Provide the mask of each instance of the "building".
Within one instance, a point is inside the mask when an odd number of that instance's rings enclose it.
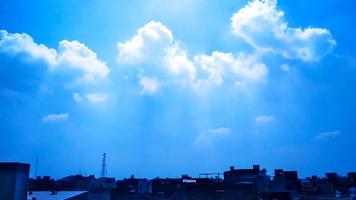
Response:
[[[131,177],[127,179],[119,180],[117,182],[117,191],[121,192],[122,193],[137,193],[142,194],[149,193],[151,190],[151,182],[146,179],[138,179],[132,176]]]
[[[256,180],[259,174],[260,170],[258,165],[254,165],[252,169],[235,169],[235,167],[231,166],[229,171],[225,171],[224,174],[224,181],[227,182],[245,182],[252,181],[252,182]]]
[[[56,181],[56,188],[60,188],[62,190],[74,190],[72,189],[79,190],[87,190],[91,188],[95,184],[97,180],[94,175],[87,176],[77,175],[71,175],[73,176],[68,176]]]
[[[29,183],[29,185],[28,190],[33,191],[50,191],[55,190],[57,189],[56,182],[54,179],[49,176],[37,176],[36,179],[34,179],[30,178]]]
[[[356,187],[356,172],[349,172],[347,175],[348,181],[350,186],[352,187]]]
[[[29,164],[19,163],[0,163],[0,200],[26,200],[27,196],[27,191],[29,176],[30,165]]]
[[[91,188],[110,189],[113,189],[117,187],[116,183],[116,179],[114,178],[103,177],[98,179],[96,179],[93,183],[92,181]]]
[[[213,182],[211,183],[192,183],[184,184],[181,188],[179,192],[177,192],[175,196],[172,196],[176,199],[199,200],[215,200],[219,199],[224,200],[222,199],[229,200],[235,199],[252,200],[256,200],[256,191],[255,184],[251,182],[232,183],[220,182]]]
[[[349,191],[351,200],[356,200],[356,187],[352,187],[352,189],[351,187]]]
[[[224,172],[224,182],[227,183],[250,183],[254,184],[258,194],[269,191],[268,185],[269,187],[270,178],[267,174],[267,170],[263,169],[261,170],[259,165],[253,165],[253,169],[235,169],[234,167],[230,167],[230,170]]]
[[[165,178],[167,179],[156,178],[151,181],[152,183],[152,194],[157,195],[159,195],[166,198],[170,198],[173,194],[177,192],[181,186],[182,185],[182,181],[181,179]]]
[[[300,190],[301,185],[300,180],[299,180],[297,171],[285,171],[281,169],[276,169],[274,174],[275,174],[272,181],[271,182],[270,188],[272,192],[292,192],[296,193],[299,189]]]

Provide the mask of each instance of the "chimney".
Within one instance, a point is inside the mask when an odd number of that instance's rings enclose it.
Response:
[[[235,170],[234,166],[230,166],[230,171],[234,171]]]
[[[256,165],[253,165],[253,169],[257,171],[260,171],[260,167],[257,163]]]

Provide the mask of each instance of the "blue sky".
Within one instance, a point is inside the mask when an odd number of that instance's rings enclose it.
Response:
[[[356,110],[356,94],[354,88],[356,81],[355,1],[349,0],[341,2],[336,0],[320,1],[255,0],[250,2],[243,0],[208,1],[198,0],[147,0],[120,1],[108,0],[69,1],[45,0],[31,1],[19,0],[7,1],[0,1],[0,161],[34,162],[39,157],[39,174],[57,177],[75,173],[99,175],[102,152],[107,152],[108,175],[121,178],[134,174],[139,177],[171,176],[175,177],[185,173],[195,176],[202,172],[222,172],[230,166],[249,167],[257,162],[272,173],[274,168],[297,170],[304,176],[332,171],[343,173],[355,170],[356,162],[353,146],[356,140],[354,114]]]

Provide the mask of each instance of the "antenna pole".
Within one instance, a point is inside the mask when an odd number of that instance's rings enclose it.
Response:
[[[102,161],[101,172],[100,177],[102,178],[106,178],[107,176],[106,160],[106,153],[103,153]]]

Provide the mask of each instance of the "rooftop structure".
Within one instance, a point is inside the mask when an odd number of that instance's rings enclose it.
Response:
[[[0,163],[0,199],[9,200],[26,200],[28,183],[29,177],[29,172],[30,166],[29,164],[19,163]]]

